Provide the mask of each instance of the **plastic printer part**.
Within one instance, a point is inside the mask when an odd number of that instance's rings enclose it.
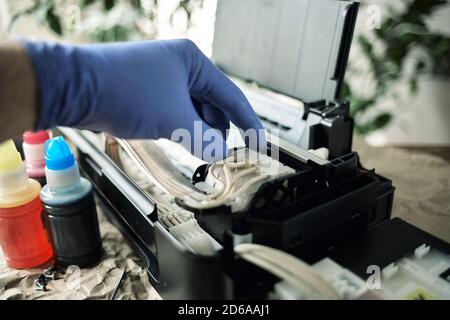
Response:
[[[128,154],[123,151],[123,149],[119,149],[112,156],[117,159],[129,176],[133,178],[140,187],[150,196],[155,200],[158,207],[158,217],[161,222],[174,237],[187,249],[199,255],[214,255],[220,246],[220,245],[200,227],[195,219],[194,214],[178,206],[175,202],[175,198],[160,187],[149,180],[142,177],[141,171],[135,164]]]
[[[92,181],[103,211],[127,238],[148,271],[150,281],[161,296],[167,299],[280,299],[288,298],[311,299],[375,299],[420,297],[445,298],[444,286],[449,286],[445,262],[450,252],[450,245],[398,219],[390,219],[395,187],[390,180],[361,165],[358,154],[352,150],[353,121],[349,103],[340,99],[359,3],[341,0],[267,0],[262,6],[259,0],[219,0],[217,4],[212,60],[228,75],[234,75],[266,129],[277,129],[279,134],[267,134],[267,157],[281,170],[268,172],[262,163],[231,157],[211,164],[185,157],[180,149],[163,141],[109,140],[106,149],[98,145],[99,137],[89,133],[64,128],[60,130],[77,146],[81,171]],[[366,272],[376,265],[387,288],[384,293],[366,286],[372,275]],[[239,158],[246,149],[231,150]],[[303,36],[292,38],[292,29]],[[115,157],[113,150],[125,157]],[[410,263],[412,254],[417,259]]]

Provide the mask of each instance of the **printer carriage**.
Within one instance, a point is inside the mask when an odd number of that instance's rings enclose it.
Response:
[[[272,274],[236,256],[233,250],[235,243],[249,241],[284,250],[313,265],[325,257],[331,257],[363,278],[361,271],[366,264],[376,262],[382,268],[412,252],[423,243],[433,244],[448,254],[449,246],[428,235],[418,234],[400,219],[389,220],[393,202],[394,188],[390,180],[362,167],[357,153],[351,150],[353,122],[349,114],[349,103],[338,98],[343,81],[359,4],[350,1],[312,0],[254,1],[218,0],[213,53],[213,61],[228,74],[301,101],[304,107],[292,116],[292,109],[277,110],[278,118],[274,120],[273,109],[281,103],[243,85],[243,90],[266,128],[280,128],[280,140],[268,139],[268,155],[276,147],[279,162],[293,169],[293,173],[264,182],[252,197],[245,209],[234,212],[225,205],[205,210],[194,210],[177,198],[177,204],[192,211],[201,227],[220,244],[221,248],[214,256],[196,255],[182,246],[158,220],[158,204],[141,189],[108,154],[96,146],[85,132],[64,128],[59,128],[76,146],[82,171],[92,181],[104,212],[125,236],[148,270],[151,283],[163,298],[214,299],[266,298],[279,280]],[[349,257],[347,247],[360,238],[369,238],[380,242],[380,229],[398,230],[400,245],[386,251],[384,256],[366,254],[364,247],[353,252],[359,257]],[[193,177],[193,183],[205,180],[208,171],[205,165],[198,168]],[[325,147],[329,152],[328,160],[316,156],[306,150]],[[292,40],[293,33],[299,39]]]

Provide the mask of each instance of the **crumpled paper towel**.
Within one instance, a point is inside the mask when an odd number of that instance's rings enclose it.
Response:
[[[114,299],[160,299],[158,295],[149,282],[146,270],[138,265],[139,261],[119,231],[108,221],[98,207],[101,234],[103,243],[104,254],[99,264],[91,268],[71,269],[61,278],[50,281],[45,292],[35,290],[34,282],[43,271],[45,267],[29,270],[17,270],[7,267],[0,249],[0,299],[77,299],[110,299],[119,282],[124,268],[126,273]]]

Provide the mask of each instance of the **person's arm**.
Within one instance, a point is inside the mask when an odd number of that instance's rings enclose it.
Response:
[[[0,142],[8,138],[20,136],[25,130],[34,129],[37,120],[38,108],[38,97],[36,81],[32,65],[24,49],[21,45],[14,43],[0,44]]]
[[[193,42],[185,39],[159,41],[149,41],[78,46],[53,43],[25,41],[19,45],[4,46],[0,51],[0,98],[1,102],[0,139],[16,136],[27,129],[43,130],[59,126],[73,127],[95,131],[105,131],[119,138],[134,139],[153,139],[166,138],[180,142],[195,155],[208,161],[223,158],[229,152],[226,144],[227,132],[231,122],[247,133],[244,137],[248,146],[262,151],[266,146],[264,130],[261,123],[241,90],[201,52]]]

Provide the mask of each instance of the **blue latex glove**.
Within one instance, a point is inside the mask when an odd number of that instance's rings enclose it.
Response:
[[[140,139],[174,138],[173,134],[176,129],[184,129],[197,140],[199,131],[194,126],[201,124],[200,133],[209,133],[198,149],[185,139],[175,136],[194,154],[208,161],[222,158],[227,153],[226,132],[231,122],[243,130],[254,129],[262,131],[262,125],[242,92],[189,40],[178,40],[154,41],[76,46],[36,42],[23,43],[35,69],[40,95],[40,115],[36,129],[46,129],[56,126],[66,126],[108,132],[118,137]],[[266,144],[264,134],[259,134],[257,145],[264,148]],[[217,147],[213,152],[203,153],[208,145]]]

